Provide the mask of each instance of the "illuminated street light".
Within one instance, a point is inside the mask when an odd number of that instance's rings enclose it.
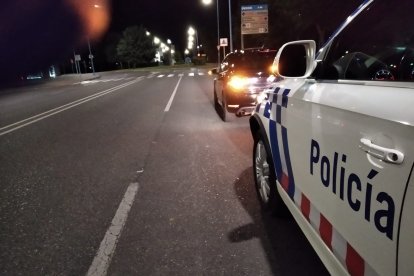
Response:
[[[230,48],[230,52],[233,52],[233,45],[232,32],[232,28],[231,5],[231,0],[228,0],[229,12],[229,24]],[[219,21],[220,23],[219,16],[219,0],[216,0],[217,20],[217,35],[218,47],[220,44],[220,32]],[[205,5],[210,5],[212,2],[212,0],[202,0],[202,3]],[[218,63],[220,63],[220,49],[218,52]]]
[[[155,44],[159,44],[160,43],[160,39],[158,37],[154,37],[154,42]]]
[[[194,36],[195,32],[194,28],[193,28],[190,26],[188,30],[188,34],[191,36]]]
[[[172,44],[171,40],[169,39],[167,39],[167,44]]]
[[[188,49],[193,49],[194,47],[194,39],[197,47],[197,54],[199,54],[198,49],[198,34],[197,30],[190,26],[187,32],[188,34]],[[195,39],[194,37],[195,35]]]
[[[146,31],[146,36],[150,36],[152,34],[148,31]]]

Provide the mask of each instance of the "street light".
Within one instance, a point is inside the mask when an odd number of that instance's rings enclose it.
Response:
[[[231,0],[228,0],[229,14],[229,32],[230,48],[230,52],[233,52],[233,47],[232,28],[232,24],[231,5]],[[219,32],[220,34],[219,27],[219,0],[216,0],[217,16],[217,31],[218,41],[218,45],[220,45],[220,37]],[[212,2],[212,0],[202,0],[202,3],[205,5],[210,5]],[[220,60],[220,52],[218,56],[219,58],[219,62]]]

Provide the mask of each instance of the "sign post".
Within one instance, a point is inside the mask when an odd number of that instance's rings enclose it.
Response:
[[[263,4],[261,5],[245,5],[241,6],[241,32],[242,50],[244,47],[243,35],[257,34],[261,34],[268,33],[268,4]]]
[[[224,55],[225,58],[226,52],[225,47],[228,46],[228,39],[226,38],[220,38],[220,45],[218,46],[223,47]]]

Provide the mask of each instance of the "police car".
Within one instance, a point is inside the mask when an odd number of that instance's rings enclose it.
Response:
[[[280,48],[276,56],[274,65],[283,80],[272,84],[265,92],[265,100],[257,106],[250,120],[250,128],[254,139],[253,164],[256,188],[262,208],[276,213],[287,207],[332,275],[414,275],[414,209],[414,141],[414,24],[412,18],[413,3],[409,1],[373,0],[363,3],[340,27],[316,54],[315,41],[299,41],[287,43]]]

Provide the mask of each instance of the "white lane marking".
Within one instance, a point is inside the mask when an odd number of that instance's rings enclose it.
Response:
[[[177,76],[182,77],[185,75],[182,73],[181,73]]]
[[[169,78],[174,76],[174,74],[169,74],[167,77]]]
[[[164,111],[164,112],[168,112],[170,109],[172,103],[177,91],[179,85],[182,78],[182,76],[180,76],[180,77],[171,96]]]
[[[205,74],[203,72],[199,72],[198,74],[199,76],[203,76]]]
[[[33,116],[17,122],[11,124],[0,128],[0,136],[2,136],[9,133],[42,120],[64,111],[92,100],[113,92],[120,89],[128,86],[142,80],[142,76],[134,80],[114,87],[94,94],[80,99],[61,106],[47,111]]]
[[[138,183],[131,183],[128,188],[118,208],[109,228],[108,229],[101,243],[98,251],[87,273],[87,276],[101,276],[106,275],[112,258],[116,248],[117,243],[121,235],[127,219],[128,215],[136,196],[138,189]]]
[[[188,73],[190,74],[188,75],[193,77],[194,75],[194,73]]]
[[[151,72],[150,75],[147,76],[147,78],[152,78],[158,73],[154,72]]]
[[[159,78],[161,78],[165,76],[162,74],[157,76]]]

